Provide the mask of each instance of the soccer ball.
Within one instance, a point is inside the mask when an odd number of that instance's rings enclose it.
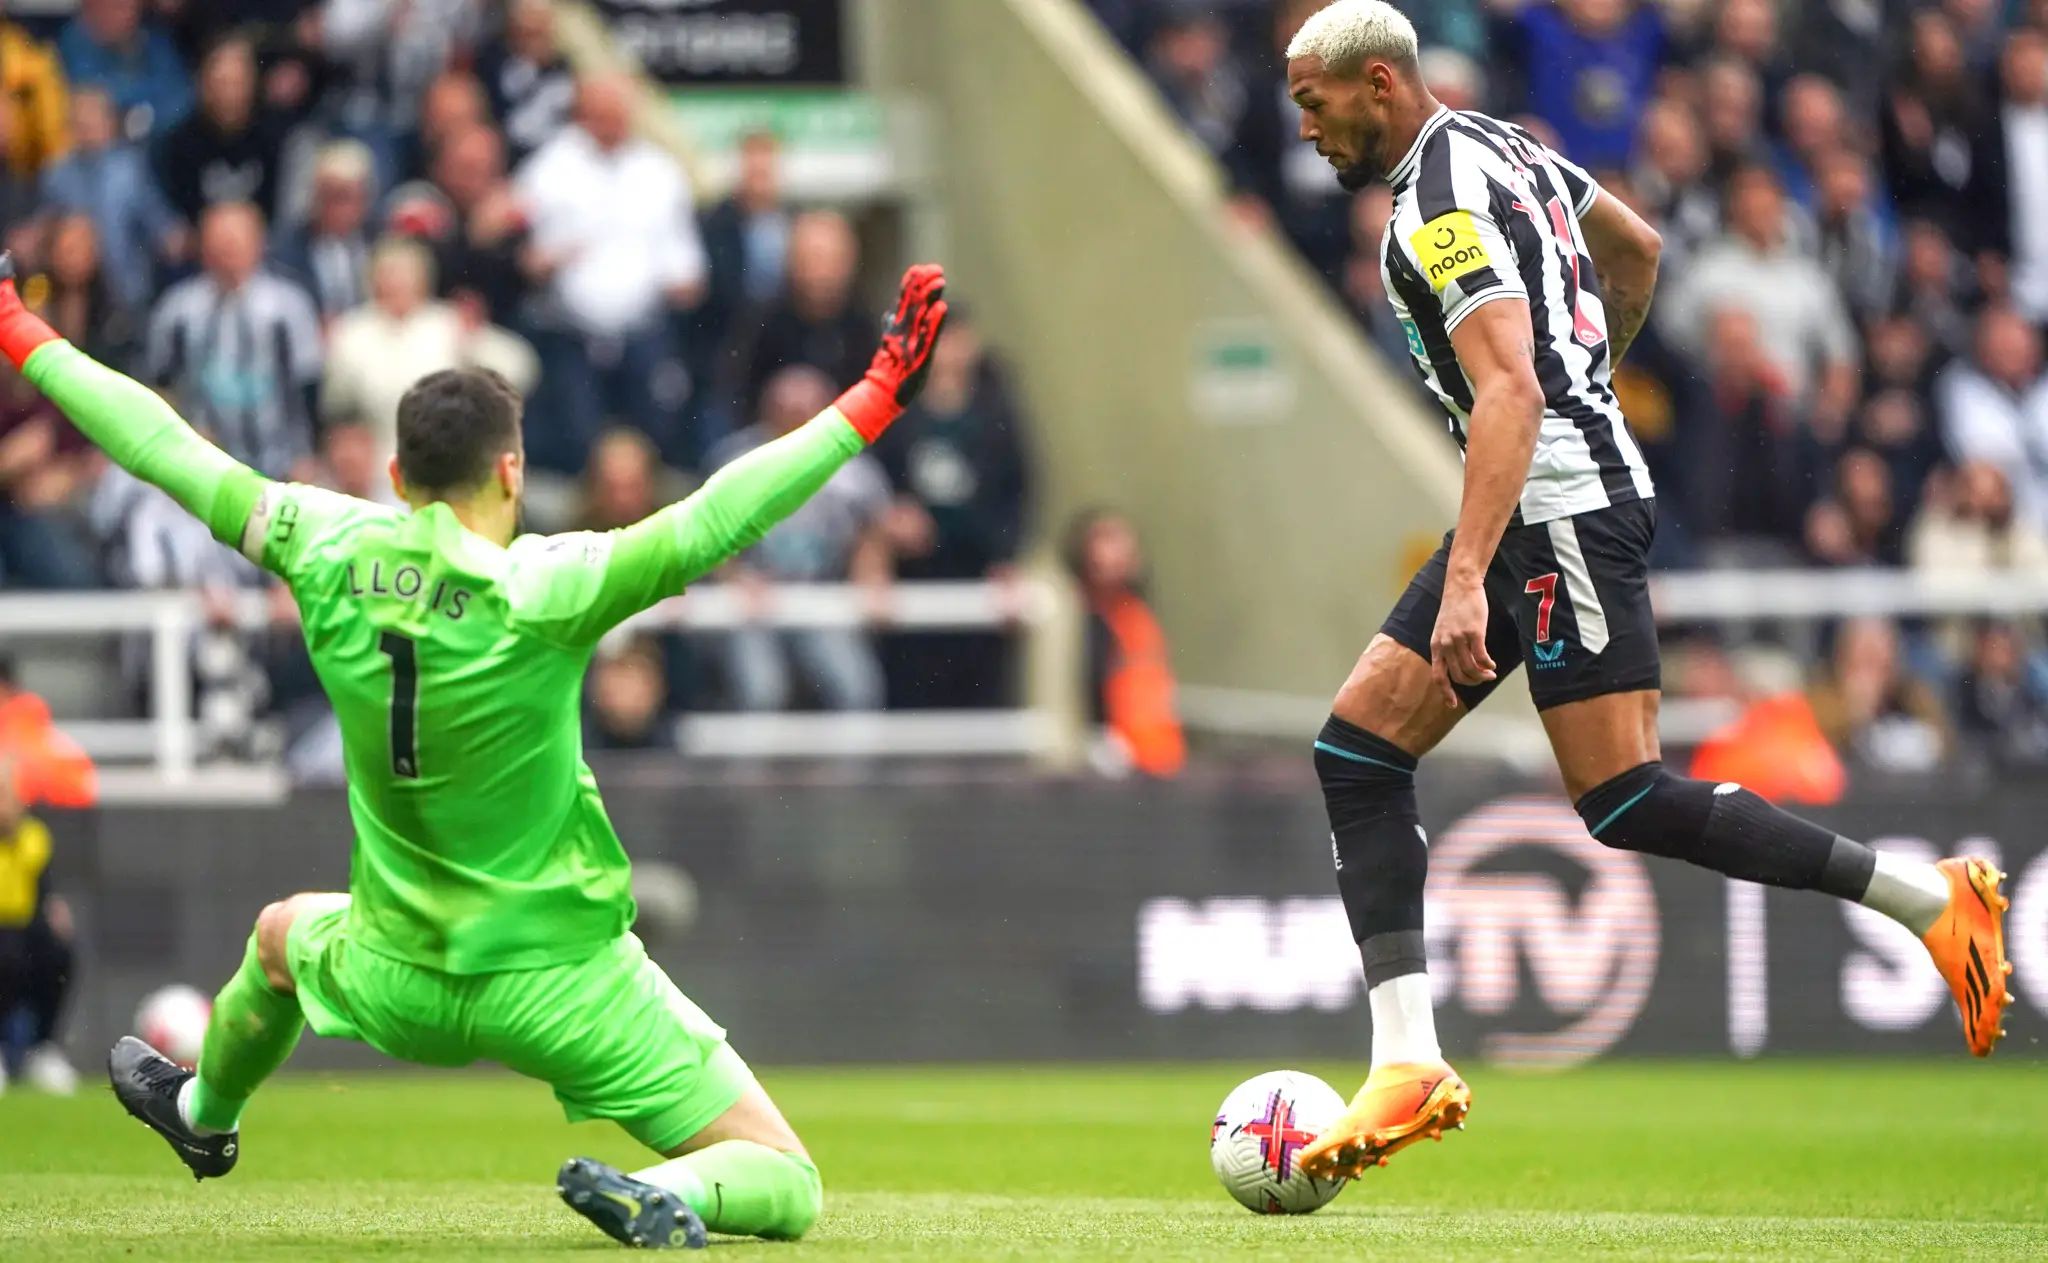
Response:
[[[1211,1165],[1227,1192],[1248,1209],[1260,1214],[1307,1214],[1332,1201],[1346,1184],[1344,1179],[1320,1179],[1299,1171],[1297,1158],[1315,1137],[1340,1117],[1346,1105],[1336,1091],[1316,1076],[1281,1069],[1256,1076],[1235,1088],[1219,1106],[1211,1132]]]
[[[186,1069],[194,1068],[199,1057],[211,1011],[210,999],[190,985],[174,984],[157,989],[143,999],[135,1015],[134,1025],[137,1036]]]

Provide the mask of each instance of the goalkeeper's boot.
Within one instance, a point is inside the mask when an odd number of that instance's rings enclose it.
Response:
[[[1302,1171],[1323,1178],[1355,1178],[1372,1166],[1384,1166],[1392,1155],[1424,1138],[1440,1140],[1445,1129],[1462,1128],[1471,1106],[1471,1088],[1443,1061],[1428,1063],[1394,1063],[1373,1068],[1343,1116],[1318,1136],[1298,1161]]]
[[[1922,939],[1955,997],[1961,1014],[1965,1039],[1974,1056],[1987,1057],[2004,1033],[2005,1007],[2010,1003],[2009,978],[2013,966],[2004,953],[2003,918],[2010,903],[1997,889],[2005,875],[1983,859],[1951,856],[1935,865],[1947,877],[1951,891],[1948,904]]]
[[[203,1135],[188,1126],[179,1112],[178,1098],[183,1085],[195,1076],[138,1038],[122,1037],[108,1054],[108,1072],[113,1090],[128,1112],[163,1137],[198,1180],[225,1176],[234,1168],[239,1154],[238,1131]]]
[[[573,1158],[564,1163],[558,1175],[558,1191],[565,1203],[615,1240],[632,1248],[697,1249],[706,1247],[709,1235],[700,1216],[675,1193],[632,1178],[609,1165],[589,1158]]]

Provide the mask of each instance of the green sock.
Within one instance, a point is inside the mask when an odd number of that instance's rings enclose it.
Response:
[[[698,1213],[712,1232],[795,1240],[811,1227],[822,1209],[822,1186],[816,1166],[807,1158],[749,1141],[729,1140],[633,1174],[634,1178],[678,1194]]]
[[[243,964],[215,998],[192,1091],[189,1123],[221,1132],[235,1130],[248,1100],[258,1086],[288,1059],[303,1029],[305,1021],[295,996],[278,992],[269,985],[258,958],[256,938],[252,932]]]

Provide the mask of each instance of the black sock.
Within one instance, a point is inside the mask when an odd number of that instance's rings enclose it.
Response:
[[[1386,741],[1332,715],[1316,741],[1314,759],[1330,819],[1338,884],[1355,941],[1359,944],[1368,987],[1404,974],[1423,972],[1423,890],[1427,869],[1427,846],[1419,821],[1414,788],[1415,757]]]
[[[1575,806],[1593,836],[1607,846],[1686,861],[1740,880],[1793,889],[1816,890],[1852,901],[1862,899],[1874,871],[1875,855],[1867,847],[1778,809],[1753,792],[1732,783],[1718,784],[1673,776],[1657,761],[1628,770],[1588,792]]]

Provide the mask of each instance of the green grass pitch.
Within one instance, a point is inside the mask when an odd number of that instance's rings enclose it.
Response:
[[[1258,1065],[782,1070],[762,1075],[818,1158],[827,1185],[827,1216],[801,1246],[726,1241],[719,1248],[773,1257],[893,1259],[1502,1258],[2048,1259],[2048,1063],[2009,1056],[1991,1063],[1610,1064],[1549,1077],[1474,1067],[1475,1110],[1469,1131],[1407,1152],[1312,1217],[1253,1217],[1228,1200],[1208,1173],[1204,1140],[1215,1103]],[[617,1248],[556,1202],[550,1180],[560,1159],[579,1152],[630,1165],[642,1160],[630,1141],[605,1125],[564,1126],[545,1089],[497,1074],[286,1076],[260,1095],[245,1124],[245,1157],[232,1178],[196,1186],[161,1143],[125,1117],[104,1091],[58,1101],[16,1090],[0,1098],[0,1260],[588,1258]],[[1356,1067],[1310,1066],[1348,1094]]]

